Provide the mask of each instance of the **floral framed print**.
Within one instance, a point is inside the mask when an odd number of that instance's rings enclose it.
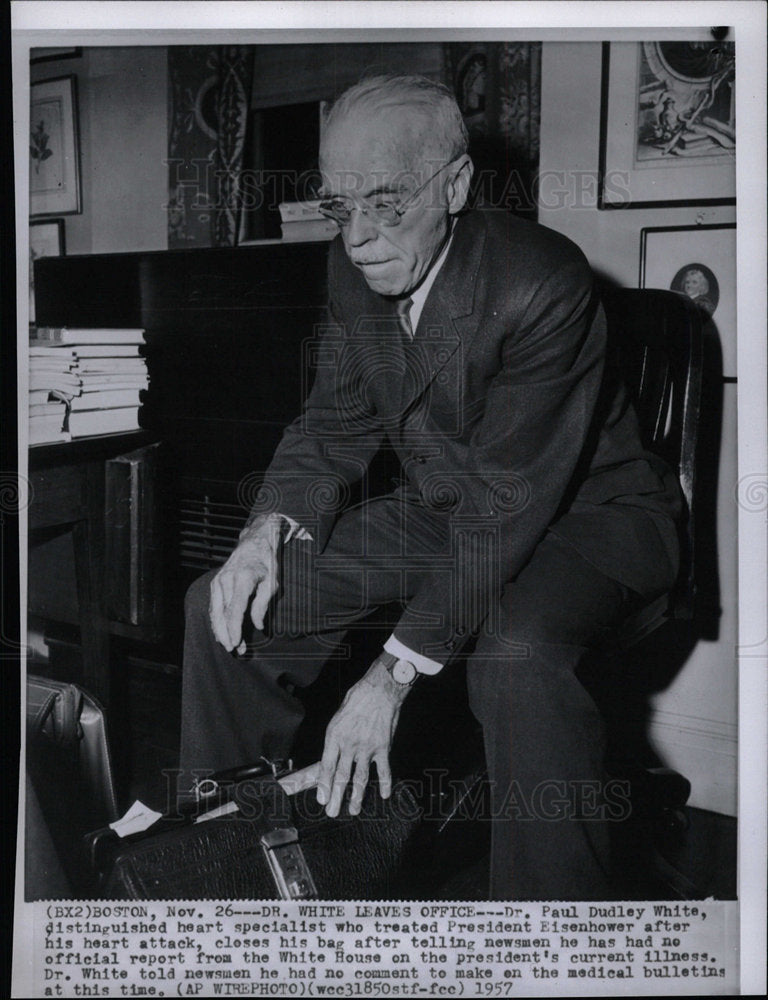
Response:
[[[30,216],[73,214],[81,212],[80,177],[77,118],[76,80],[73,75],[34,83],[30,89],[30,135],[29,142],[30,164]]]
[[[598,207],[604,209],[727,204],[735,203],[735,51],[734,42],[658,42],[604,43],[603,56]]]
[[[688,296],[699,306],[718,333],[722,350],[723,374],[727,377],[736,376],[736,344],[737,340],[736,309],[736,224],[653,227],[641,229],[640,287],[669,289]]]

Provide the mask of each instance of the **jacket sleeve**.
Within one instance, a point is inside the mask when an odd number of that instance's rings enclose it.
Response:
[[[310,533],[318,552],[324,548],[338,513],[348,501],[350,486],[361,479],[383,440],[384,432],[381,422],[361,387],[360,370],[366,360],[358,355],[350,332],[341,320],[334,293],[335,285],[332,252],[329,256],[329,295],[328,322],[305,341],[302,362],[305,372],[315,368],[314,381],[301,413],[285,430],[253,503],[248,522],[260,514],[276,512],[295,521]]]
[[[563,502],[588,437],[601,384],[605,350],[605,326],[602,310],[594,298],[592,275],[585,259],[572,260],[538,283],[521,307],[510,312],[501,348],[500,367],[488,391],[482,417],[467,440],[448,449],[423,484],[422,497],[429,504],[430,494],[451,500],[451,549],[447,565],[427,577],[407,606],[393,633],[402,644],[444,665],[469,635],[482,629],[504,635],[498,620],[502,587],[519,573],[543,536]]]

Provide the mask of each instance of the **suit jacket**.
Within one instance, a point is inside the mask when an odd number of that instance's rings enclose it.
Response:
[[[337,239],[331,244],[329,258],[329,324],[308,343],[306,360],[317,370],[302,416],[287,428],[266,475],[254,511],[278,510],[308,527],[318,552],[324,548],[338,513],[380,446],[388,439],[401,462],[405,490],[450,516],[452,548],[447,560],[438,560],[406,608],[394,633],[406,646],[445,663],[468,635],[478,630],[497,603],[502,587],[520,571],[547,530],[555,531],[608,574],[641,592],[656,589],[661,561],[666,586],[675,579],[677,538],[673,519],[680,509],[679,489],[669,470],[641,447],[636,417],[623,388],[606,369],[606,321],[594,292],[592,272],[579,249],[560,234],[505,213],[473,211],[458,218],[449,253],[428,295],[412,343],[403,340],[392,302],[371,291]]]

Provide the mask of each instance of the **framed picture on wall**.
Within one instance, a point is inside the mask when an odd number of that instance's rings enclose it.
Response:
[[[71,58],[79,58],[82,54],[82,47],[45,47],[45,48],[30,49],[30,63],[40,63],[48,61]]]
[[[29,143],[30,165],[30,216],[79,213],[81,209],[76,89],[75,76],[67,76],[33,84],[30,89],[30,132]]]
[[[29,323],[35,322],[34,297],[34,261],[42,257],[61,256],[65,255],[65,224],[63,219],[31,220],[29,230]]]
[[[31,220],[29,237],[30,257],[35,260],[40,257],[61,256],[65,254],[65,232],[63,219]]]
[[[603,50],[598,208],[605,209],[673,206],[735,203],[735,51],[733,42],[658,42],[604,43]]]
[[[736,376],[736,226],[732,224],[712,225],[644,228],[641,233],[640,287],[669,289],[689,296],[703,311],[716,328],[721,344],[723,359],[723,375]]]

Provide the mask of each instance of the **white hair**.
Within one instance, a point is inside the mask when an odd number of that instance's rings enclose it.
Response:
[[[385,108],[406,107],[422,117],[429,128],[431,139],[427,148],[422,147],[418,153],[443,156],[448,163],[468,152],[468,134],[462,115],[454,97],[448,88],[424,76],[388,74],[365,78],[345,91],[335,102],[325,117],[324,128],[326,132],[342,119],[354,111],[374,112]]]

